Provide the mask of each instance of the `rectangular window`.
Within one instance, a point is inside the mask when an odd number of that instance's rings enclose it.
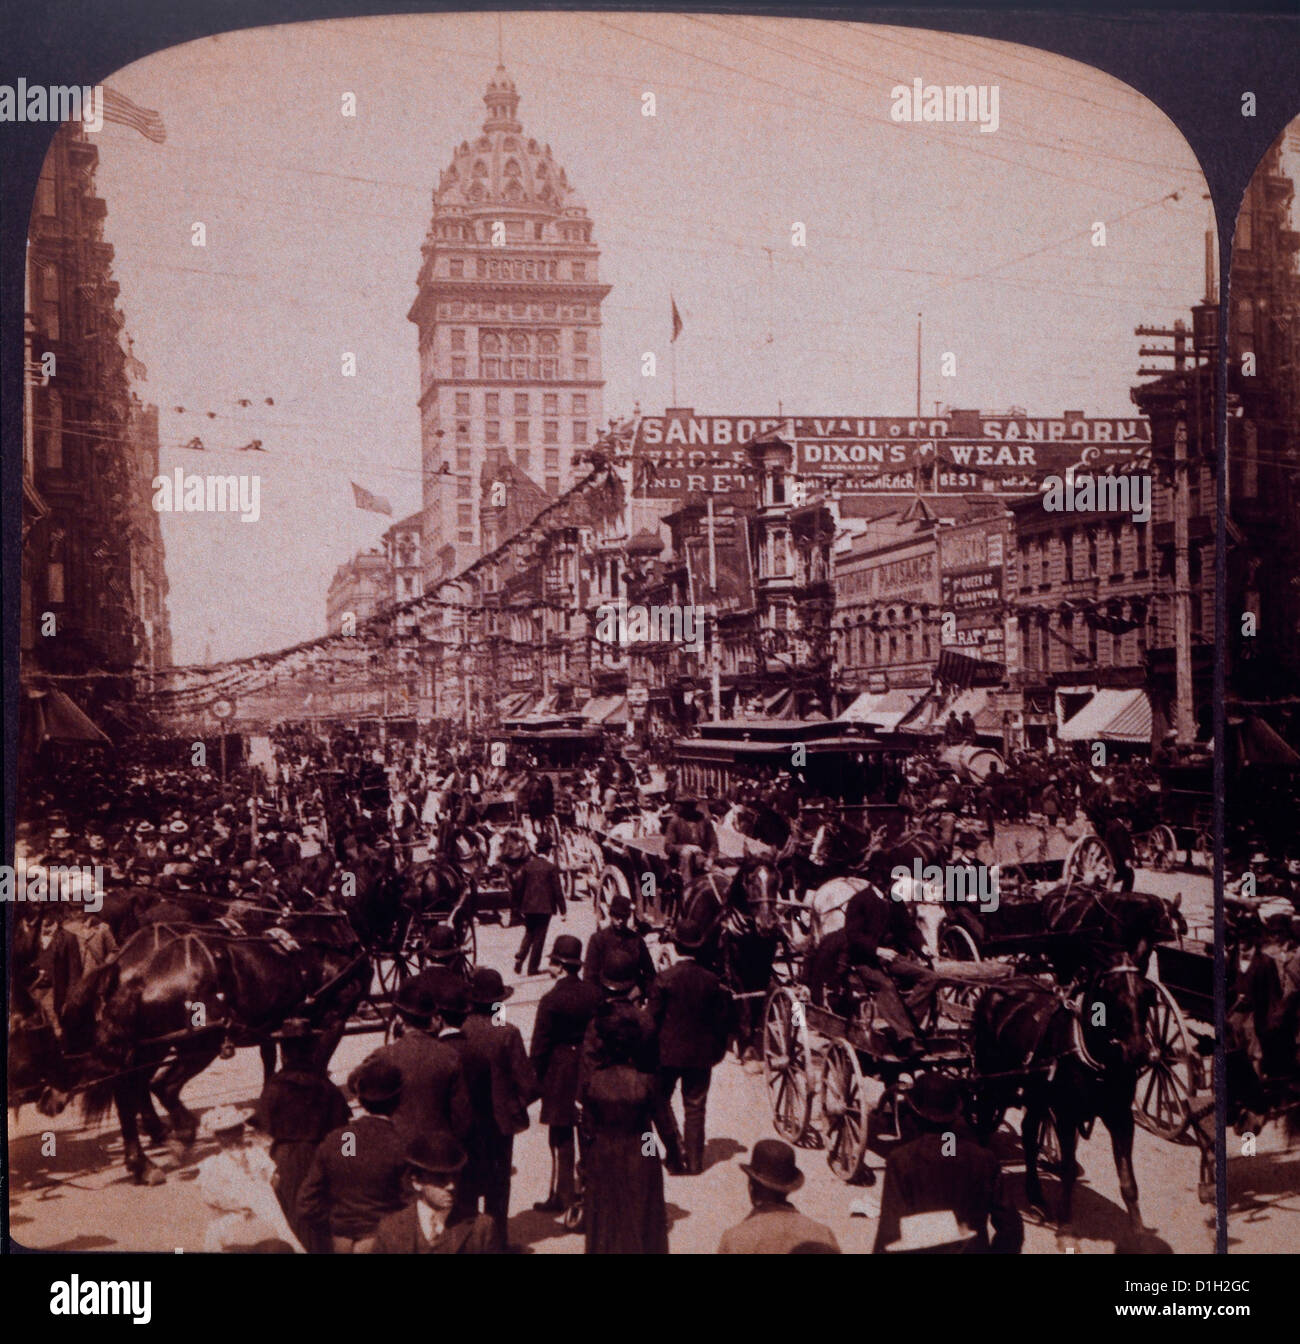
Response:
[[[585,359],[575,359],[574,364],[574,378],[580,380],[584,380],[588,378],[588,361]]]
[[[459,392],[455,394],[455,410],[458,415],[469,415],[470,411],[470,394],[467,392]]]
[[[56,214],[56,195],[55,182],[51,173],[42,173],[38,181],[36,212],[42,216],[52,216]]]
[[[463,352],[466,348],[465,343],[465,333],[464,329],[453,329],[451,332],[451,350]]]
[[[560,492],[560,481],[558,476],[546,476],[545,487],[548,493],[552,495],[558,495]]]
[[[458,439],[468,439],[470,427],[468,421],[458,421],[456,424],[456,435]]]
[[[449,262],[449,273],[450,277],[459,279],[464,278],[464,260],[454,259]]]
[[[573,346],[575,353],[586,354],[588,349],[588,332],[581,330],[574,332],[573,342]]]
[[[585,280],[586,276],[586,267],[585,263],[576,261],[572,263],[572,278],[578,281]]]
[[[452,363],[452,376],[456,379],[464,379],[467,375],[467,362],[465,358],[453,358]]]
[[[514,399],[514,411],[516,415],[527,415],[529,411],[529,397],[527,393],[516,393]]]
[[[544,403],[543,409],[545,414],[550,415],[554,415],[558,413],[558,394],[545,394],[543,399]]]
[[[44,464],[49,470],[61,470],[64,465],[62,435],[62,395],[59,390],[51,388],[47,395],[47,402],[49,425],[45,432],[44,443],[45,447]]]
[[[483,361],[483,377],[486,379],[499,379],[501,376],[500,367],[501,361],[496,358],[488,358]]]
[[[471,470],[471,450],[466,447],[457,449],[456,460],[457,470],[463,472]]]
[[[460,530],[457,535],[458,542],[464,544],[472,544],[473,540],[473,533],[469,530]]]
[[[494,416],[499,414],[500,408],[500,393],[487,393],[485,396],[485,413]]]
[[[559,470],[559,452],[558,448],[547,448],[545,451],[545,466],[546,470],[554,472]]]
[[[573,421],[573,441],[576,443],[586,443],[587,439],[588,429],[587,422],[583,421]]]
[[[514,439],[516,443],[527,443],[529,440],[529,423],[526,421],[515,421]]]
[[[458,499],[468,499],[472,498],[470,480],[466,478],[458,478],[457,485],[457,495]]]
[[[515,450],[515,463],[519,470],[527,473],[530,469],[530,451],[526,448],[521,448]]]
[[[473,508],[472,504],[458,504],[457,508],[458,526],[463,527],[473,527]]]
[[[500,422],[497,420],[488,420],[485,425],[485,437],[488,442],[500,442]]]
[[[558,443],[558,421],[546,420],[544,423],[544,433],[543,437],[545,443]]]
[[[526,359],[516,359],[511,362],[511,375],[514,379],[522,381],[529,379],[530,375],[529,370],[529,361]]]
[[[587,412],[587,398],[586,394],[574,394],[572,398],[572,409],[574,414],[585,415]]]

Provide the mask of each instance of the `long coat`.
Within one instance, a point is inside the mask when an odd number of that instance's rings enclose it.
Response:
[[[651,1134],[657,1097],[655,1078],[623,1064],[597,1070],[583,1089],[583,1168],[585,1249],[587,1254],[667,1254],[668,1242],[662,1166]]]
[[[488,1093],[482,1106],[473,1098],[476,1120],[480,1110],[487,1111],[486,1117],[503,1136],[513,1136],[528,1128],[528,1108],[539,1095],[538,1081],[518,1028],[507,1022],[497,1025],[487,1013],[470,1013],[462,1028],[467,1045],[462,1057],[470,1056],[486,1065]]]
[[[514,886],[515,905],[519,913],[525,915],[565,915],[566,907],[558,869],[554,863],[544,856],[535,854],[523,865],[515,879]]]
[[[722,1059],[734,1022],[734,1001],[715,974],[691,959],[683,959],[661,973],[651,986],[647,1009],[657,1028],[659,1065],[668,1068],[711,1068]]]
[[[361,1115],[330,1132],[321,1141],[298,1194],[298,1214],[304,1224],[315,1229],[327,1228],[332,1235],[356,1239],[370,1235],[383,1217],[403,1206],[407,1199],[405,1181],[407,1144],[389,1119],[373,1115]]]
[[[531,1060],[539,1082],[541,1098],[541,1124],[553,1126],[571,1126],[576,1124],[581,1049],[585,1033],[601,1002],[600,990],[574,975],[566,975],[543,996],[538,1006],[530,1051]]]
[[[392,1117],[393,1123],[407,1142],[417,1137],[428,1137],[436,1131],[451,1132],[463,1141],[469,1136],[473,1121],[469,1095],[460,1055],[453,1046],[422,1031],[409,1028],[397,1041],[372,1053],[369,1057],[396,1066],[402,1074],[402,1094],[397,1110]]]

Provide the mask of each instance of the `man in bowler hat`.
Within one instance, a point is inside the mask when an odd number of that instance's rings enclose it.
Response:
[[[550,920],[553,915],[565,916],[567,909],[557,867],[549,856],[552,845],[550,835],[544,832],[537,838],[536,851],[524,864],[515,878],[516,904],[525,924],[525,933],[516,956],[514,969],[520,975],[527,957],[529,977],[539,974],[540,964]]]
[[[479,1213],[460,1218],[457,1213],[457,1187],[468,1158],[464,1148],[452,1135],[440,1133],[413,1141],[406,1153],[406,1182],[415,1199],[380,1221],[367,1251],[383,1254],[490,1254],[494,1250],[491,1218]]]
[[[802,1186],[805,1178],[797,1166],[793,1147],[779,1140],[765,1139],[755,1143],[749,1164],[741,1163],[739,1168],[746,1174],[752,1208],[750,1214],[738,1225],[724,1232],[718,1248],[719,1254],[783,1254],[816,1246],[832,1253],[840,1253],[840,1248],[831,1230],[801,1214],[789,1201],[789,1196]]]
[[[645,994],[655,974],[654,964],[644,939],[632,926],[633,903],[629,897],[620,893],[612,898],[609,905],[609,923],[595,932],[588,943],[583,977],[593,985],[600,986],[604,973],[606,961],[616,953],[623,957],[634,956],[636,963],[636,980],[641,993]]]
[[[541,1123],[547,1125],[552,1159],[551,1186],[547,1198],[534,1204],[535,1211],[563,1214],[577,1201],[575,1127],[578,1122],[577,1098],[582,1040],[601,1002],[600,988],[579,977],[582,961],[582,941],[571,935],[560,935],[554,943],[549,962],[560,969],[557,983],[542,998],[537,1009],[530,1051],[541,1093]]]
[[[962,1122],[961,1092],[956,1080],[936,1072],[920,1074],[907,1094],[907,1105],[919,1135],[891,1152],[886,1164],[875,1250],[912,1253],[1019,1252],[1023,1241],[1023,1222],[1005,1187],[998,1158],[971,1135]]]
[[[485,1212],[493,1221],[495,1250],[506,1250],[514,1137],[528,1128],[528,1108],[539,1095],[537,1079],[518,1027],[505,1020],[505,1001],[515,992],[505,985],[498,970],[479,966],[471,975],[468,991],[470,1008],[462,1027],[464,1043],[461,1049],[476,1123],[468,1141],[467,1187],[476,1199],[481,1193]]]
[[[665,1121],[673,1126],[675,1148],[678,1144],[671,1100],[676,1087],[681,1084],[685,1123],[684,1168],[689,1176],[703,1172],[706,1103],[713,1067],[723,1058],[735,1020],[734,1000],[716,975],[694,960],[705,941],[705,931],[696,925],[680,925],[673,941],[681,957],[653,981],[646,1006],[655,1025],[658,1044],[658,1079]]]

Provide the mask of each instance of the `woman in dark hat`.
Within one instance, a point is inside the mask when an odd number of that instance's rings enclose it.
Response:
[[[584,1182],[586,1254],[664,1254],[668,1253],[667,1220],[659,1146],[653,1136],[653,1123],[658,1099],[654,1076],[634,1066],[643,1043],[636,1022],[615,1014],[598,1019],[602,1064],[590,1076],[582,1089],[582,1163]]]
[[[258,1125],[271,1139],[270,1155],[276,1166],[276,1192],[291,1227],[308,1251],[329,1251],[328,1239],[299,1220],[297,1209],[298,1193],[320,1142],[333,1128],[345,1125],[352,1113],[341,1090],[331,1081],[317,1060],[317,1039],[305,1018],[288,1019],[274,1036],[279,1042],[283,1067],[268,1079],[258,1104]]]

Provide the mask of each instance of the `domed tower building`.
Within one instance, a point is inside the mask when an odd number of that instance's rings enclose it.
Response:
[[[520,96],[500,65],[484,96],[488,115],[477,138],[461,142],[434,190],[432,222],[422,248],[417,297],[407,316],[419,330],[423,487],[423,535],[426,582],[434,582],[479,557],[484,542],[480,514],[484,475],[508,460],[554,497],[582,475],[572,458],[592,442],[603,417],[599,306],[611,287],[598,283],[598,250],[592,238],[592,223],[548,146],[526,136],[516,114]]]

